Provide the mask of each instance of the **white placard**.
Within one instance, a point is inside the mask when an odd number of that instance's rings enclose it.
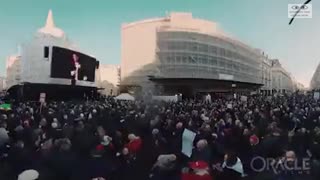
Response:
[[[46,93],[40,93],[40,95],[39,102],[44,103],[46,99]]]
[[[320,98],[320,93],[318,92],[314,92],[314,99],[317,100]]]
[[[242,102],[247,102],[247,96],[241,96],[241,98],[240,98]]]
[[[187,129],[185,129],[183,133],[182,140],[182,148],[181,152],[186,155],[186,156],[191,157],[193,148],[193,142],[196,136],[196,133],[193,132]]]

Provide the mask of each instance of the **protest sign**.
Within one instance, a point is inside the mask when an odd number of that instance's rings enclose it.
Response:
[[[183,133],[182,140],[182,153],[189,157],[191,157],[192,153],[193,145],[194,138],[195,140],[196,133],[193,132],[187,129],[185,129]]]
[[[40,95],[39,102],[44,103],[46,98],[46,93],[40,93]]]
[[[318,92],[314,92],[314,99],[317,100],[320,98],[320,93]]]
[[[247,96],[241,96],[240,100],[243,102],[247,102]]]

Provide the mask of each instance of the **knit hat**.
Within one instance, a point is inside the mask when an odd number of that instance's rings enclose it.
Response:
[[[252,135],[251,137],[250,135],[249,141],[250,139],[250,143],[251,145],[255,145],[259,144],[259,139],[256,135]]]
[[[159,133],[159,129],[156,129],[156,128],[152,130],[152,135],[157,135]]]
[[[198,141],[196,145],[198,149],[204,149],[208,144],[207,140],[203,139],[202,139]]]
[[[176,155],[172,154],[162,154],[164,155],[159,155],[156,163],[156,166],[161,167],[168,167],[169,164],[175,161],[176,161],[177,158]]]
[[[92,157],[99,158],[103,156],[105,148],[102,144],[97,145],[92,151],[91,154]]]
[[[181,129],[183,127],[183,123],[182,122],[178,122],[176,125],[176,126],[177,129]]]
[[[132,141],[136,139],[139,139],[139,137],[134,134],[129,134],[128,137],[129,141]]]
[[[20,175],[19,173],[18,180],[35,180],[39,178],[39,173],[35,170],[27,170],[23,171]]]
[[[209,168],[208,162],[207,164],[205,161],[194,161],[196,162],[191,162],[189,163],[189,167],[194,170],[205,170]]]
[[[103,151],[104,150],[104,146],[101,144],[100,144],[96,146],[96,151]]]
[[[58,123],[57,122],[53,122],[52,124],[51,122],[51,126],[54,130],[55,129],[58,127]]]
[[[109,145],[112,140],[112,138],[106,135],[103,137],[103,139],[101,143],[102,145],[107,146]]]

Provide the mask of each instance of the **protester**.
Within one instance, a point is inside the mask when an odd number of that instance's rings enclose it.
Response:
[[[240,99],[214,98],[210,100],[186,100],[178,102],[169,102],[117,101],[109,97],[97,100],[85,101],[55,101],[47,102],[41,106],[36,102],[20,102],[12,104],[11,111],[0,111],[0,137],[1,157],[0,165],[7,168],[0,168],[0,179],[17,179],[26,174],[38,174],[38,179],[49,179],[86,180],[90,179],[123,180],[137,179],[142,180],[152,179],[185,180],[229,179],[260,178],[252,166],[260,165],[250,163],[256,158],[270,158],[278,161],[283,158],[295,161],[304,158],[309,158],[311,163],[310,177],[319,177],[320,147],[320,101],[315,100],[309,95],[292,94],[285,96],[268,98],[258,95],[250,96],[244,101]],[[186,128],[196,133],[191,158],[182,153],[183,133]],[[275,177],[287,178],[284,171],[278,176],[269,171],[270,176]]]

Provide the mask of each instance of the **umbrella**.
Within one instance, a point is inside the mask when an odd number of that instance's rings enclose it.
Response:
[[[1,104],[0,106],[0,110],[8,111],[11,110],[11,104]]]

